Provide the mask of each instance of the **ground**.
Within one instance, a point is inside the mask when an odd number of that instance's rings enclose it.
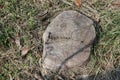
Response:
[[[112,77],[111,76],[113,72],[115,75],[114,77],[118,80],[120,80],[117,75],[119,75],[120,73],[120,11],[119,6],[120,8],[120,3],[114,0],[82,0],[82,5],[79,7],[75,5],[74,0],[0,0],[0,80],[38,80],[36,79],[40,80],[40,67],[39,60],[42,56],[43,45],[42,44],[42,35],[48,25],[56,15],[65,10],[75,10],[85,15],[94,20],[97,34],[96,40],[92,48],[90,59],[89,63],[87,64],[85,69],[83,70],[82,74],[90,76],[94,76],[95,80],[98,75],[107,76],[107,80],[113,80],[108,78]],[[99,80],[103,80],[105,79],[101,79]]]

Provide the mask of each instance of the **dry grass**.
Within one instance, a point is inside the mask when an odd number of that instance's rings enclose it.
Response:
[[[117,5],[112,5],[112,0],[83,0],[82,5],[80,8],[75,6],[74,2],[71,0],[19,0],[0,0],[0,80],[31,80],[40,79],[40,75],[39,62],[38,64],[40,57],[41,59],[42,51],[42,35],[47,26],[50,22],[58,13],[63,11],[66,10],[76,10],[86,15],[91,18],[98,23],[95,25],[97,33],[97,38],[96,42],[92,48],[90,61],[87,66],[83,68],[83,72],[81,74],[89,76],[91,80],[120,80],[120,76],[119,78],[120,72],[120,10]],[[21,56],[21,51],[26,45],[29,49],[29,47],[33,46],[34,44],[34,47],[28,51],[27,55],[23,56]],[[17,38],[19,42],[20,40],[20,46],[16,41]],[[80,77],[82,76],[77,76]]]

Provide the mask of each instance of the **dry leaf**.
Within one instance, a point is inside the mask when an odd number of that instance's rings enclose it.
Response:
[[[22,49],[21,56],[23,56],[27,55],[28,51],[33,49],[35,47],[34,43],[31,47],[23,47]]]
[[[21,56],[23,56],[27,55],[27,54],[30,49],[29,47],[23,47],[22,49]]]
[[[77,7],[80,7],[82,3],[81,0],[75,0],[75,3]]]
[[[19,32],[16,36],[15,41],[16,45],[20,48],[21,48],[20,41],[20,36]]]

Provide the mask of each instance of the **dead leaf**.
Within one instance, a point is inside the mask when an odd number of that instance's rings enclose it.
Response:
[[[20,36],[19,32],[16,36],[15,41],[16,45],[20,48],[21,48],[20,41]]]
[[[27,55],[28,51],[32,50],[35,46],[34,43],[32,46],[28,47],[23,47],[22,49],[21,56],[23,57]]]
[[[27,54],[30,49],[29,47],[23,47],[22,49],[21,56],[23,56],[27,55]]]
[[[75,0],[75,3],[77,7],[81,7],[82,3],[81,0]]]

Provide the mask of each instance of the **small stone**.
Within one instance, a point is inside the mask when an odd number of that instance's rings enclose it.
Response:
[[[79,66],[82,66],[88,59],[90,55],[91,47],[92,44],[95,38],[96,34],[95,29],[93,25],[93,21],[84,15],[79,13],[76,11],[68,10],[70,11],[65,11],[60,14],[54,19],[53,20],[48,26],[43,35],[43,40],[44,42],[43,47],[44,45],[43,54],[43,60],[42,65],[45,70],[49,70],[53,71],[53,72],[58,70],[61,69],[65,70],[66,69],[79,68]]]

